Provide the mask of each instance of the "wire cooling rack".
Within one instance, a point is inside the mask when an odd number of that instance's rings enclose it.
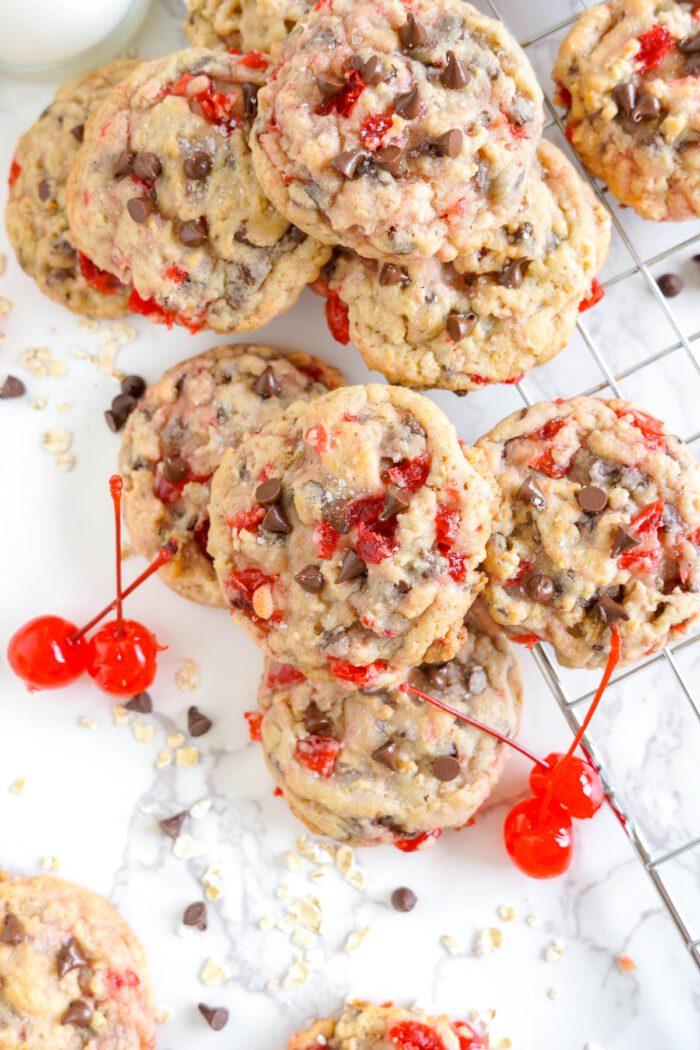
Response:
[[[574,392],[587,395],[626,396],[619,384],[657,362],[666,362],[665,375],[673,371],[670,359],[679,352],[686,355],[692,370],[700,376],[700,330],[688,334],[651,275],[650,268],[696,244],[700,253],[700,231],[646,259],[635,246],[618,213],[607,199],[605,187],[596,182],[583,168],[571,150],[567,151],[610,215],[614,233],[624,257],[622,269],[602,284],[606,292],[622,282],[642,281],[655,311],[660,311],[671,336],[660,348],[617,370],[609,363],[611,349],[604,324],[593,327],[586,314],[578,320],[578,334],[593,362],[598,381]],[[635,817],[634,806],[620,798],[605,763],[601,748],[590,732],[584,738],[585,750],[599,768],[612,808],[681,936],[690,956],[700,970],[700,927],[694,928],[689,912],[696,909],[700,890],[696,875],[684,881],[673,877],[672,870],[676,861],[692,857],[696,870],[700,873],[700,831],[666,849],[655,848]],[[567,31],[585,9],[594,5],[583,0],[552,0],[542,7],[541,26],[537,25],[537,5],[527,13],[525,0],[483,0],[479,7],[501,20],[520,42],[526,53],[541,49],[552,59]],[[682,668],[683,656],[693,646],[693,656],[700,659],[700,635],[695,633],[614,677],[610,690],[639,675],[642,684],[664,663],[683,705],[689,705],[690,719],[700,723],[700,699]],[[595,691],[574,687],[563,679],[563,674],[542,645],[536,645],[532,655],[573,732],[577,731]],[[545,70],[540,70],[548,117],[545,127],[546,132],[564,134],[563,116],[551,100],[552,85]],[[680,379],[672,392],[680,405],[693,397]],[[522,381],[517,389],[526,406],[537,400]],[[700,429],[684,436],[689,445],[700,440]],[[700,398],[695,401],[693,425],[700,423]],[[696,905],[691,908],[692,894]]]

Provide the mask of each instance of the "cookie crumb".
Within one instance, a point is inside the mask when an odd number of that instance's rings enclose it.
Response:
[[[26,781],[24,777],[19,777],[13,781],[9,788],[10,792],[16,795],[20,795],[24,792]]]
[[[67,452],[71,445],[72,441],[72,432],[68,429],[59,427],[46,430],[42,436],[42,444],[44,448],[49,454],[56,455]]]
[[[72,470],[76,463],[76,458],[74,454],[70,453],[65,453],[57,456],[55,462],[58,469],[64,472],[68,472]]]
[[[172,752],[166,749],[162,749],[159,753],[155,760],[155,768],[160,769],[165,768],[172,764],[173,757]]]
[[[138,742],[147,743],[152,739],[155,733],[155,725],[152,723],[145,723],[141,721],[140,716],[137,715],[132,722],[132,731],[135,738]]]
[[[518,913],[516,908],[511,905],[501,905],[498,909],[498,915],[503,921],[510,922],[518,918]]]
[[[363,927],[358,930],[353,932],[347,937],[343,950],[346,954],[350,954],[360,948],[367,935],[369,932],[369,927]]]
[[[542,921],[540,916],[538,912],[534,912],[527,915],[525,920],[528,926],[535,928],[540,926]]]
[[[98,726],[97,720],[87,716],[83,716],[79,718],[78,724],[80,728],[88,730],[96,730]]]
[[[561,989],[559,985],[554,985],[549,988],[547,993],[549,998],[553,1000],[558,999],[561,993]]]
[[[36,411],[39,411],[44,409],[48,403],[48,398],[45,396],[38,396],[33,399],[31,403],[31,408]]]
[[[448,953],[452,956],[458,955],[461,949],[459,942],[452,936],[448,934],[440,936],[440,942]]]
[[[309,974],[309,970],[308,966],[302,957],[297,956],[284,975],[283,982],[284,987],[289,988],[298,987],[304,984],[308,980]]]
[[[560,938],[555,938],[550,943],[543,951],[543,958],[550,963],[558,961],[564,953],[564,941]]]
[[[194,819],[202,819],[208,815],[212,805],[212,800],[208,797],[203,797],[191,805],[189,812],[190,816]]]
[[[39,866],[43,871],[52,872],[58,872],[60,868],[60,865],[57,857],[53,856],[41,856],[39,859]]]
[[[173,841],[172,852],[178,859],[185,860],[193,859],[204,855],[206,851],[205,846],[186,834],[181,834]]]
[[[200,971],[200,979],[206,986],[220,986],[227,982],[231,976],[229,969],[223,964],[218,963],[213,959],[209,958],[204,963]]]
[[[12,301],[5,297],[0,294],[0,317],[7,317],[12,310],[14,305]]]
[[[194,659],[188,658],[180,669],[175,673],[175,681],[178,688],[184,692],[191,692],[197,689],[199,683],[198,676],[198,663]]]
[[[177,731],[168,734],[166,740],[168,747],[173,748],[177,748],[183,745],[185,740],[184,733]]]
[[[191,746],[185,746],[176,748],[175,755],[175,762],[176,766],[183,768],[192,766],[198,764],[200,756],[198,748]]]

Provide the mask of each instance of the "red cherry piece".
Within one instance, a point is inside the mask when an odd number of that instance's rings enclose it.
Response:
[[[382,143],[383,138],[392,125],[393,121],[393,116],[389,113],[384,114],[370,114],[363,120],[359,130],[359,136],[364,146],[371,151],[376,150]]]
[[[487,1045],[480,1036],[468,1022],[462,1021],[457,1021],[452,1026],[453,1030],[459,1039],[459,1050],[486,1050]]]
[[[10,640],[7,651],[8,661],[14,673],[24,681],[30,691],[59,688],[69,684],[82,675],[86,668],[86,658],[87,644],[82,637],[76,638],[78,627],[63,618],[51,615],[35,617],[18,629]]]
[[[431,468],[431,456],[425,452],[411,460],[405,460],[388,469],[388,476],[394,484],[407,491],[413,493],[425,484]]]
[[[399,1022],[389,1030],[388,1035],[390,1042],[401,1050],[444,1050],[444,1043],[434,1028],[422,1022],[409,1020]]]
[[[81,273],[86,282],[102,293],[108,295],[114,294],[124,287],[116,276],[99,268],[86,256],[82,253],[78,251],[78,257]]]
[[[103,625],[89,641],[87,649],[87,670],[102,691],[115,696],[132,696],[147,689],[155,678],[157,653],[159,648],[156,638],[147,628],[135,621],[124,619],[120,625],[118,620],[110,621]]]
[[[542,798],[529,798],[517,804],[507,815],[504,825],[504,839],[507,851],[515,864],[523,873],[534,878],[549,878],[561,875],[568,869],[573,851],[573,826],[571,817],[568,812],[555,802],[550,802],[546,807]]]
[[[605,293],[603,288],[595,277],[593,278],[588,295],[579,303],[578,312],[585,312],[590,309],[603,299]]]
[[[442,835],[442,829],[434,829],[411,838],[402,839],[395,842],[394,846],[401,851],[406,853],[410,853],[422,850],[433,845],[436,840]]]
[[[141,982],[137,974],[130,970],[127,970],[122,973],[114,971],[108,971],[105,976],[105,982],[112,995],[116,995],[126,988],[131,989],[139,987]]]
[[[346,85],[315,111],[319,115],[326,115],[334,112],[341,116],[346,117],[350,115],[365,88],[365,85],[359,71],[351,68],[345,75]]]
[[[335,552],[341,540],[341,536],[325,519],[321,519],[317,524],[314,529],[312,538],[317,550],[317,556],[321,559],[326,560],[330,559]]]
[[[659,450],[667,448],[665,439],[666,431],[664,424],[648,414],[637,409],[625,408],[616,409],[617,418],[626,419],[641,432],[645,445],[652,450]]]
[[[326,303],[324,308],[328,327],[334,339],[342,345],[347,345],[350,340],[349,313],[347,305],[341,301],[337,293],[333,292],[328,294]]]
[[[248,723],[249,735],[251,741],[260,742],[262,741],[261,725],[262,723],[262,714],[257,711],[244,711],[244,717]]]
[[[638,65],[641,72],[646,72],[658,65],[666,55],[675,48],[677,41],[665,27],[657,23],[638,37],[639,50],[634,59]]]
[[[267,680],[267,686],[273,689],[300,682],[305,679],[305,675],[291,664],[270,661],[268,669]]]
[[[331,672],[339,680],[360,688],[369,687],[387,668],[387,662],[379,659],[366,666],[355,665],[337,658],[330,657],[329,661]]]
[[[601,779],[596,769],[585,759],[572,756],[556,785],[553,794],[554,801],[566,809],[575,819],[587,819],[592,817],[600,808],[604,800],[604,791]],[[545,758],[549,769],[536,764],[532,771],[529,780],[530,786],[535,796],[544,796],[560,762],[565,758],[562,753],[552,753]]]
[[[295,758],[305,767],[323,777],[328,777],[333,773],[337,756],[341,748],[340,742],[331,738],[313,735],[298,739],[295,750]]]

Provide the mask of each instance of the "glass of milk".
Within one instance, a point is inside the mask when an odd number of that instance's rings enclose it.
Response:
[[[151,0],[0,0],[0,72],[22,76],[60,75],[70,76],[94,67],[123,52],[143,23]]]

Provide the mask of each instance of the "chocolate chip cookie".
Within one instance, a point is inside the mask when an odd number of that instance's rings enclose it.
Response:
[[[181,595],[207,605],[225,605],[207,550],[209,525],[208,508],[212,476],[226,450],[238,444],[243,436],[258,430],[294,402],[313,398],[343,384],[339,372],[301,351],[289,354],[265,345],[236,344],[219,346],[173,367],[145,392],[126,423],[118,465],[124,480],[124,511],[131,538],[138,552],[151,560],[165,543],[174,538],[178,547],[176,556],[159,571],[162,579]]]
[[[134,286],[129,308],[156,321],[229,332],[256,329],[293,304],[308,281],[315,278],[329,251],[280,216],[264,197],[253,172],[248,142],[257,93],[269,68],[269,60],[258,52],[240,56],[191,48],[142,65],[104,101],[87,124],[83,146],[68,185],[68,215],[76,243],[99,266]]]
[[[256,171],[268,198],[295,224],[326,243],[344,245],[370,257],[419,258],[438,254],[446,261],[456,256],[474,230],[496,227],[516,212],[542,130],[542,94],[524,55],[499,22],[482,15],[461,0],[415,0],[409,11],[401,0],[338,0],[316,5],[284,42],[274,74],[259,95],[259,110],[251,140]]]
[[[485,566],[489,579],[483,595],[495,620],[526,640],[540,638],[553,644],[562,665],[583,668],[604,666],[608,653],[611,627],[616,625],[621,637],[621,663],[629,664],[658,649],[685,632],[700,614],[700,468],[680,439],[670,434],[663,423],[625,401],[579,397],[571,400],[539,403],[508,417],[478,442],[498,481],[503,499],[488,547]]]
[[[407,1010],[391,1003],[378,1005],[365,1001],[355,1000],[346,1005],[340,1018],[316,1021],[308,1030],[293,1035],[288,1045],[288,1050],[316,1050],[320,1047],[326,1047],[330,1050],[384,1050],[390,1046],[405,1050],[460,1050],[484,1045],[468,1023],[459,1021],[451,1022],[445,1015],[431,1016],[418,1009]]]
[[[479,454],[459,443],[453,425],[433,403],[413,392],[384,385],[346,387],[308,403],[298,403],[225,455],[212,483],[209,548],[226,599],[235,616],[274,659],[296,665],[308,675],[338,681],[351,688],[392,683],[405,667],[453,657],[461,645],[463,617],[483,584],[479,571],[495,510],[496,490]]]
[[[187,8],[188,14],[183,23],[183,31],[189,42],[194,46],[228,50],[236,48],[242,51],[260,50],[276,57],[285,38],[299,20],[313,5],[313,0],[188,0]]]

